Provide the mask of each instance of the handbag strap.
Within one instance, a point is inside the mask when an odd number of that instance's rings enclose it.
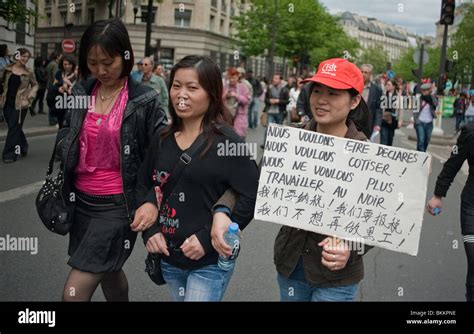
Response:
[[[52,174],[54,165],[55,154],[56,154],[57,143],[56,141],[53,150],[52,155],[49,162],[47,171],[46,176],[47,177],[48,177]]]
[[[191,162],[196,156],[198,152],[205,142],[204,135],[201,133],[187,150],[181,154],[176,164],[171,173],[169,180],[165,184],[162,190],[163,194],[161,204],[166,203],[167,199],[174,189],[176,185],[186,166],[190,164]]]

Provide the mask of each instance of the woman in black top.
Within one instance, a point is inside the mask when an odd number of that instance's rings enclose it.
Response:
[[[33,71],[26,66],[31,56],[30,50],[24,48],[20,48],[14,53],[16,62],[9,65],[0,71],[0,107],[3,107],[4,116],[8,126],[8,132],[2,156],[4,163],[10,163],[15,162],[19,156],[26,156],[28,151],[28,144],[23,129],[23,125],[28,110],[37,93],[38,85]]]
[[[71,95],[72,88],[78,79],[77,68],[77,63],[74,57],[69,55],[64,55],[59,62],[59,70],[56,72],[54,82],[52,88],[48,94],[48,105],[52,110],[53,114],[58,120],[58,125],[60,129],[64,126],[64,122],[68,108],[58,108],[58,100],[59,98],[64,100],[69,95]],[[62,105],[68,105],[64,101]]]
[[[474,124],[462,127],[460,135],[450,157],[445,163],[441,172],[438,177],[433,196],[427,204],[427,210],[431,215],[436,215],[441,212],[442,204],[442,198],[445,197],[450,186],[456,175],[466,159],[469,165],[469,176],[461,195],[461,229],[468,262],[468,268],[466,282],[466,297],[467,301],[474,301]]]
[[[240,195],[232,216],[243,230],[253,217],[258,179],[258,168],[249,155],[241,154],[237,156],[224,148],[244,143],[228,124],[229,115],[224,106],[222,97],[223,87],[219,69],[210,58],[199,56],[187,56],[172,68],[170,79],[170,112],[173,122],[154,138],[139,175],[139,189],[146,195],[145,204],[154,203],[160,210],[158,222],[142,234],[148,251],[152,253],[161,253],[163,258],[161,264],[164,278],[168,284],[172,298],[176,301],[218,301],[222,299],[234,268],[226,271],[218,267],[218,254],[211,241],[212,206],[228,188],[232,188]],[[176,181],[168,200],[161,202],[162,188],[169,180],[179,159],[200,138],[205,138],[204,144]]]

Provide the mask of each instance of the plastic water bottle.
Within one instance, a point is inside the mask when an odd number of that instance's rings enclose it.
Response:
[[[441,210],[439,210],[441,209],[437,207],[433,209],[435,216],[439,215]]]
[[[228,257],[224,257],[219,254],[218,264],[219,268],[223,270],[228,271],[235,265],[235,260],[239,254],[240,246],[240,238],[238,234],[239,228],[238,224],[234,223],[230,223],[228,231],[224,232],[224,239],[226,243],[232,248],[232,255]]]

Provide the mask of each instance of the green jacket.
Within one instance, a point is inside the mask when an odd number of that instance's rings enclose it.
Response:
[[[142,75],[142,78],[141,82],[146,85],[151,87],[158,91],[160,96],[160,103],[167,116],[168,119],[170,119],[169,110],[168,111],[169,103],[169,98],[168,89],[164,80],[164,79],[159,76],[153,73],[149,81],[144,81]]]

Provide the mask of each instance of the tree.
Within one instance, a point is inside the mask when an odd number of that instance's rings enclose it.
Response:
[[[8,22],[15,23],[24,23],[29,22],[31,17],[38,18],[38,13],[34,10],[27,8],[26,5],[20,3],[14,0],[2,0],[0,3],[0,17]]]
[[[235,18],[237,34],[233,36],[236,41],[236,46],[249,56],[263,55],[267,50],[267,55],[270,60],[275,56],[285,57],[291,59],[296,58],[303,62],[308,62],[304,65],[316,64],[325,59],[332,57],[344,57],[344,51],[355,53],[358,43],[353,39],[346,36],[343,30],[321,4],[317,1],[299,0],[253,0],[249,11],[243,13]]]
[[[418,68],[418,65],[414,62],[413,57],[414,51],[415,53],[415,48],[410,48],[404,53],[400,59],[395,62],[393,66],[393,71],[397,74],[395,75],[402,77],[406,81],[415,81],[418,79],[413,75],[412,70]]]
[[[375,45],[364,50],[358,58],[357,56],[357,63],[359,66],[363,64],[372,64],[374,68],[373,71],[374,74],[378,74],[386,72],[388,60],[388,57],[382,46],[383,45]]]
[[[471,75],[470,86],[474,87],[474,12],[474,6],[470,4],[467,9],[463,20],[460,24],[458,29],[454,36],[453,40],[454,42],[450,53],[454,60],[456,69],[463,73],[467,72]]]

